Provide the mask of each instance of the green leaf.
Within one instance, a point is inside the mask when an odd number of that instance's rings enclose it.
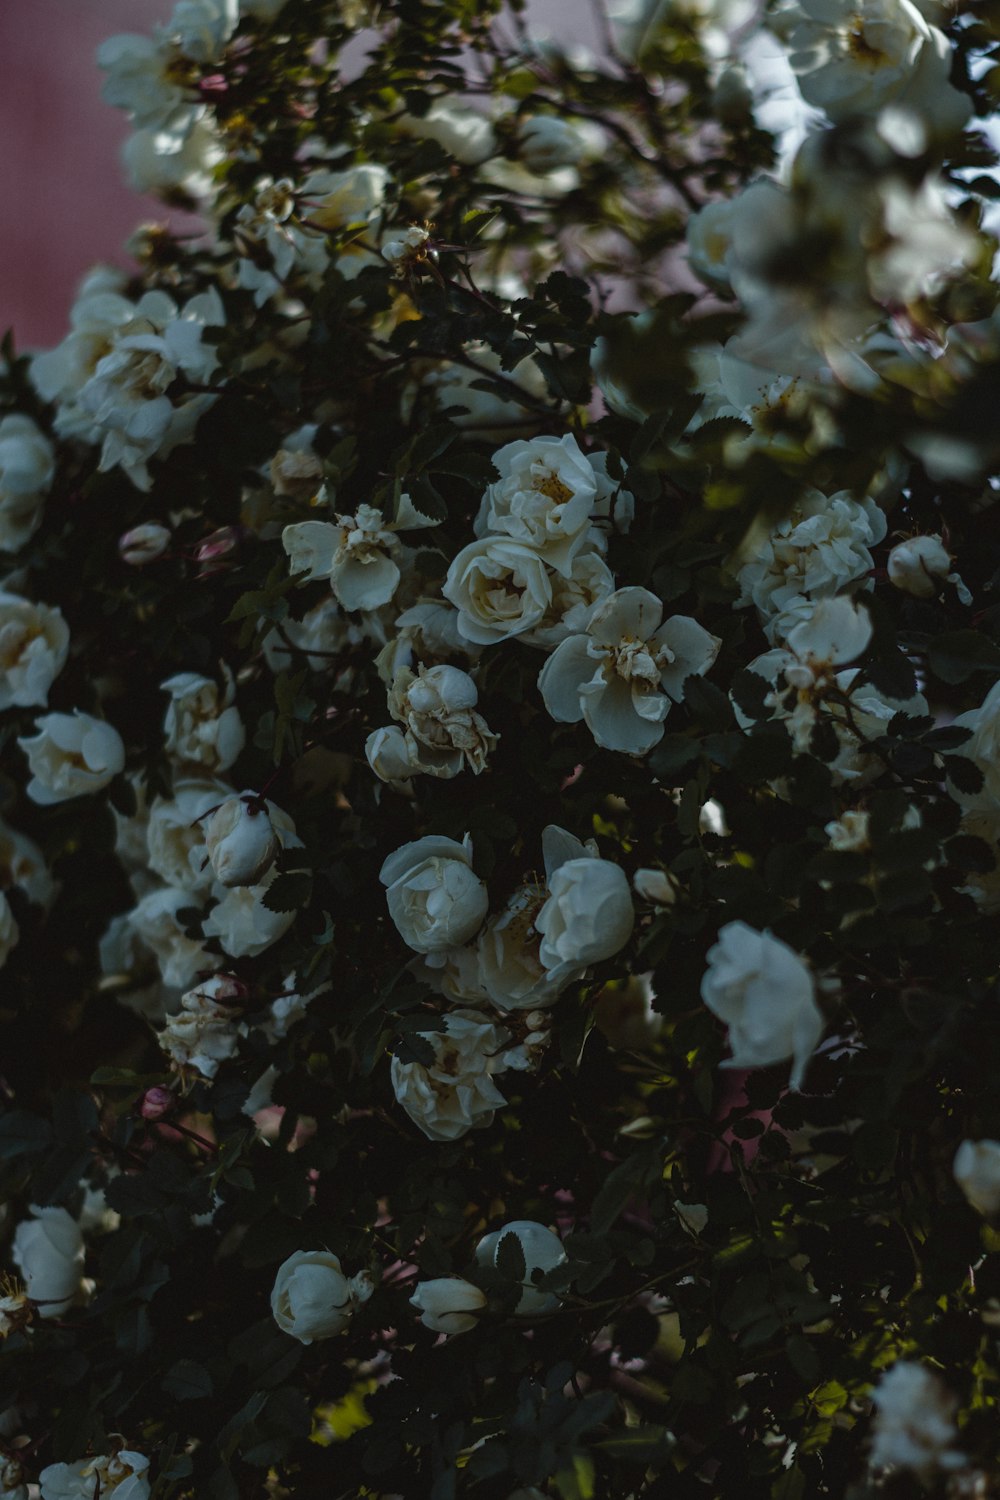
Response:
[[[734,716],[728,697],[717,685],[696,674],[686,677],[683,686],[684,700],[692,713],[706,730],[724,731],[733,727]]]
[[[523,1283],[526,1279],[526,1264],[523,1246],[519,1237],[514,1231],[507,1231],[501,1235],[496,1248],[495,1257],[496,1268],[501,1275],[518,1284]]]
[[[310,872],[299,871],[279,874],[264,891],[261,897],[262,904],[269,910],[276,913],[286,913],[298,910],[308,905],[312,890],[312,876]]]
[[[943,682],[950,684],[961,683],[978,671],[986,671],[995,675],[1000,674],[1000,648],[986,636],[974,630],[960,630],[945,633],[933,639],[928,647],[928,661],[931,671]]]
[[[52,1129],[48,1121],[24,1111],[16,1110],[7,1113],[0,1117],[0,1160],[9,1160],[28,1155],[39,1155],[47,1149],[52,1139]]]
[[[202,1399],[212,1395],[214,1387],[212,1379],[208,1372],[202,1365],[191,1359],[179,1359],[161,1380],[161,1389],[167,1394],[179,1400],[193,1400]]]

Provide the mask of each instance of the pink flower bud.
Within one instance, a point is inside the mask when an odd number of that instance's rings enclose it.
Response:
[[[139,1111],[142,1118],[152,1121],[159,1120],[172,1111],[175,1103],[174,1093],[170,1089],[160,1086],[152,1086],[146,1090],[141,1102]]]
[[[145,523],[128,531],[120,537],[118,545],[120,555],[123,561],[132,566],[141,566],[154,561],[161,557],[170,544],[172,537],[169,529],[157,523]]]
[[[226,526],[210,534],[196,549],[195,559],[201,565],[199,577],[209,576],[225,566],[224,559],[237,550],[243,540],[243,528],[239,526]]]

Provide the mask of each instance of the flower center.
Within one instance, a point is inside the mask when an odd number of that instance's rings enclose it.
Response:
[[[573,492],[555,473],[551,472],[543,477],[537,476],[533,481],[533,488],[543,494],[557,505],[564,505],[573,498]]]
[[[654,649],[649,642],[626,637],[609,653],[615,672],[626,681],[657,685],[660,677],[660,661],[670,655],[664,648]]]

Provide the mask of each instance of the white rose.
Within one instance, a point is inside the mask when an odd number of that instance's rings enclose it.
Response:
[[[213,680],[195,673],[180,673],[165,681],[161,689],[171,695],[164,722],[165,745],[168,754],[175,760],[199,764],[214,772],[229,769],[242,750],[245,740],[245,729],[235,702],[235,685],[231,673],[225,673],[225,689],[222,694]]]
[[[485,492],[475,529],[481,539],[486,533],[500,534],[534,549],[559,573],[569,576],[573,559],[586,542],[592,512],[599,496],[599,472],[581,451],[573,435],[559,439],[544,437],[508,443],[492,457],[500,476]]]
[[[39,1477],[41,1500],[94,1500],[95,1496],[115,1495],[115,1500],[149,1500],[150,1485],[147,1475],[149,1459],[141,1454],[125,1448],[113,1455],[104,1455],[76,1461],[70,1464],[58,1463],[43,1469]]]
[[[459,610],[458,630],[469,641],[481,646],[522,634],[539,625],[551,607],[553,594],[548,572],[543,559],[533,547],[494,536],[487,536],[462,548],[450,565],[441,593]]]
[[[576,165],[589,151],[592,144],[586,132],[574,123],[555,115],[535,115],[521,122],[518,138],[518,148],[520,157],[531,172],[544,173],[563,167]]]
[[[1000,1141],[985,1139],[978,1141],[966,1140],[961,1143],[954,1159],[953,1170],[955,1179],[971,1206],[984,1217],[991,1218],[1000,1215]]]
[[[227,888],[219,884],[214,893],[220,897],[203,922],[203,931],[206,937],[216,937],[224,952],[232,957],[252,957],[258,955],[282,937],[295,920],[295,911],[275,912],[266,906],[263,898],[277,876],[277,869],[273,865],[256,885]],[[289,833],[284,836],[285,847],[294,848],[303,846],[295,834]]]
[[[549,1272],[565,1262],[566,1255],[559,1237],[549,1229],[534,1221],[512,1221],[498,1230],[484,1236],[476,1247],[475,1258],[481,1266],[497,1266],[501,1242],[506,1235],[513,1234],[520,1243],[525,1263],[525,1270],[522,1282],[523,1290],[515,1311],[518,1316],[527,1317],[537,1316],[553,1311],[559,1304],[559,1298],[554,1293],[542,1291],[533,1284],[534,1271]]]
[[[307,611],[300,622],[289,618],[264,638],[262,646],[268,666],[274,673],[302,662],[297,652],[304,652],[309,665],[315,672],[326,672],[332,667],[338,669],[334,684],[347,686],[353,678],[353,669],[347,666],[340,670],[336,658],[353,646],[359,645],[370,639],[364,628],[346,616],[335,599],[329,596]]]
[[[15,886],[23,890],[30,901],[38,905],[47,906],[54,896],[56,887],[41,851],[35,842],[23,833],[10,827],[0,819],[0,890]]]
[[[15,1231],[11,1249],[12,1258],[24,1279],[29,1298],[40,1304],[39,1316],[43,1318],[59,1317],[66,1311],[79,1289],[84,1261],[83,1235],[76,1220],[64,1207],[31,1207],[32,1218],[22,1220]]]
[[[416,1126],[431,1140],[456,1140],[474,1128],[484,1128],[492,1122],[495,1111],[508,1103],[493,1081],[493,1070],[499,1070],[501,1051],[511,1037],[507,1031],[487,1023],[475,1012],[453,1011],[444,1017],[444,1030],[419,1034],[435,1053],[431,1064],[401,1062],[397,1056],[391,1060],[391,1079],[396,1098]]]
[[[25,1482],[26,1476],[22,1467],[16,1458],[0,1457],[0,1500],[28,1500],[29,1492]],[[0,1299],[0,1305],[12,1299]]]
[[[899,1361],[883,1374],[871,1395],[875,1406],[870,1462],[873,1468],[891,1467],[915,1472],[923,1480],[929,1482],[938,1470],[963,1468],[968,1460],[951,1447],[959,1435],[952,1419],[958,1402],[934,1373],[915,1362]]]
[[[961,603],[971,603],[971,595],[952,566],[954,560],[937,534],[915,536],[894,546],[888,556],[887,569],[890,582],[903,592],[919,598],[928,599],[938,597],[945,582],[954,582]]]
[[[51,443],[30,417],[15,413],[0,419],[0,551],[16,552],[23,547],[40,523],[44,498],[50,488],[55,471],[54,450]]]
[[[574,555],[569,576],[556,573],[550,575],[552,598],[549,608],[540,623],[519,637],[524,643],[550,651],[570,636],[583,632],[595,606],[609,597],[615,589],[614,576],[598,552],[586,549]]]
[[[495,133],[486,115],[465,105],[448,101],[435,103],[423,117],[403,115],[397,123],[401,130],[420,139],[433,139],[460,163],[474,165],[481,163],[497,152],[498,145]]]
[[[390,915],[403,940],[417,953],[429,954],[459,946],[471,939],[480,927],[488,909],[488,897],[485,885],[472,870],[472,844],[468,835],[462,843],[447,838],[431,835],[404,845],[386,859],[380,872],[380,879],[387,888],[386,897]]]
[[[389,779],[411,776],[420,772],[445,779],[453,778],[466,766],[476,775],[486,768],[488,754],[498,741],[476,708],[479,693],[470,675],[451,665],[440,664],[430,668],[420,666],[415,673],[408,665],[397,668],[386,700],[390,714],[404,729],[396,732],[400,739],[383,730],[380,738],[369,737],[374,751],[368,759],[380,776],[379,762],[388,756]]]
[[[119,554],[124,562],[132,566],[142,566],[159,559],[170,545],[173,536],[168,528],[157,523],[144,523],[122,534],[118,543]]]
[[[687,249],[689,264],[697,276],[708,285],[724,292],[731,291],[732,230],[734,218],[738,210],[738,199],[724,198],[706,204],[689,217],[686,228]]]
[[[280,1328],[303,1344],[334,1336],[346,1328],[357,1307],[370,1298],[372,1286],[366,1272],[350,1278],[344,1275],[339,1258],[327,1250],[296,1251],[284,1261],[278,1270],[271,1296],[272,1315]]]
[[[535,360],[529,356],[521,360],[510,370],[501,369],[501,356],[479,340],[464,345],[464,352],[472,364],[445,362],[421,375],[421,385],[431,390],[438,408],[458,407],[461,412],[452,418],[456,426],[481,433],[485,437],[500,438],[519,428],[537,424],[537,417],[532,409],[549,398],[546,381]],[[501,391],[477,389],[474,385],[495,376],[501,377],[505,383]],[[520,401],[516,393],[519,387],[526,400]]]
[[[213,880],[213,872],[208,860],[205,835],[206,815],[231,794],[231,788],[220,782],[193,779],[177,782],[173,798],[156,797],[149,811],[146,832],[148,851],[148,867],[168,885],[198,893],[208,892]]]
[[[701,997],[711,1012],[728,1025],[732,1057],[721,1066],[744,1069],[768,1066],[792,1058],[791,1088],[799,1090],[807,1064],[824,1030],[824,1018],[815,999],[815,982],[809,967],[793,949],[766,931],[758,932],[741,921],[727,923],[718,933],[718,942],[707,952],[708,967],[701,981]]]
[[[435,1332],[453,1335],[471,1330],[478,1322],[478,1314],[486,1305],[486,1297],[482,1290],[460,1277],[446,1277],[419,1282],[410,1300],[410,1305],[420,1311],[420,1322]]]
[[[657,907],[666,908],[675,904],[677,893],[676,884],[665,870],[654,868],[641,868],[636,870],[633,879],[633,887],[640,898]]]
[[[26,789],[30,799],[41,805],[48,805],[100,790],[124,769],[125,751],[120,735],[110,724],[75,709],[74,714],[53,713],[36,720],[37,735],[31,738],[19,739],[18,743],[27,755],[32,778]]]
[[[402,495],[395,521],[387,522],[382,512],[367,504],[361,504],[353,515],[337,515],[336,524],[322,521],[309,521],[286,526],[282,533],[282,544],[289,558],[291,573],[304,575],[303,581],[327,580],[335,596],[343,608],[350,611],[374,611],[389,603],[401,578],[400,562],[404,556],[403,546],[396,534],[400,530],[420,529],[437,523],[417,511],[407,495]]]
[[[550,1007],[572,980],[582,976],[584,970],[581,964],[567,972],[562,967],[556,974],[547,969],[540,959],[540,935],[535,924],[548,899],[546,886],[532,883],[523,885],[514,892],[503,911],[488,922],[478,941],[479,973],[480,982],[493,1004],[502,1010],[531,1010]]]
[[[141,129],[133,131],[122,147],[122,157],[130,184],[136,192],[153,194],[166,198],[168,203],[177,192],[195,198],[209,197],[213,186],[212,171],[224,158],[224,150],[220,136],[207,112],[201,111],[193,124],[186,123],[183,127]]]
[[[395,236],[384,240],[380,248],[381,256],[399,271],[421,259],[426,259],[425,247],[430,237],[427,229],[417,226],[411,226]]]
[[[183,990],[192,984],[200,972],[208,971],[220,967],[221,959],[207,952],[197,939],[188,937],[178,917],[180,911],[198,907],[198,897],[189,890],[167,887],[154,889],[142,897],[127,918],[129,933],[155,957],[163,983],[170,988]]]
[[[178,1070],[193,1069],[209,1080],[216,1076],[220,1062],[235,1055],[240,1037],[248,1032],[246,1026],[238,1022],[238,1003],[246,997],[246,987],[228,975],[214,975],[183,995],[177,1012],[169,1016],[158,1036],[159,1046]]]
[[[536,930],[543,936],[539,948],[539,959],[554,981],[576,974],[580,968],[599,962],[617,952],[627,943],[634,925],[634,911],[627,877],[617,864],[589,854],[560,863],[548,877],[549,896],[535,920]]]
[[[684,680],[690,675],[708,672],[722,643],[687,616],[672,616],[664,622],[662,602],[642,587],[617,590],[595,609],[583,633],[570,637],[558,645],[541,670],[538,683],[547,710],[559,723],[585,721],[599,746],[632,754],[646,754],[664,735],[663,723],[672,703],[682,701]]]
[[[224,887],[237,887],[257,885],[273,864],[283,846],[270,816],[271,804],[250,791],[229,798],[218,807],[208,821],[205,834],[206,849],[216,878]]]
[[[5,894],[0,889],[0,969],[5,965],[10,953],[17,944],[20,934],[18,926]]]

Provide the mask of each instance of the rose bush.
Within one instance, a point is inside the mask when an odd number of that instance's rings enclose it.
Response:
[[[25,354],[7,337],[0,367],[0,1500],[248,1500],[259,1495],[389,1500],[809,1500],[989,1496],[997,1491],[1000,1285],[1000,957],[1000,487],[996,115],[1000,20],[979,0],[597,0],[598,50],[540,39],[515,0],[179,0],[151,35],[110,38],[99,54],[107,100],[131,119],[124,169],[195,228],[146,223],[129,241],[130,267],[88,273],[57,348]]]

